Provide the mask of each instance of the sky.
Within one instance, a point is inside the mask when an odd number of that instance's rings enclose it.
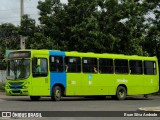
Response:
[[[7,23],[5,22],[12,23],[15,25],[19,25],[20,23],[20,1],[22,0],[0,0],[0,24]],[[24,14],[29,14],[29,16],[37,21],[39,16],[38,13],[39,13],[37,9],[38,2],[39,0],[24,0]],[[67,3],[67,0],[61,0],[62,3]],[[43,1],[45,0],[40,0],[42,1]]]

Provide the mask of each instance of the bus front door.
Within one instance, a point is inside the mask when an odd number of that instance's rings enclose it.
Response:
[[[38,57],[34,59],[33,58],[32,64],[33,62],[32,75],[33,73],[32,77],[33,75],[32,82],[32,89],[31,96],[49,96],[50,94],[49,84],[48,71],[48,62],[47,58]]]

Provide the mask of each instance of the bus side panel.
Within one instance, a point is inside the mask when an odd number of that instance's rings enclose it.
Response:
[[[78,74],[74,73],[67,73],[67,84],[66,95],[72,96],[77,95],[84,95],[82,86],[82,82],[83,78],[81,73],[76,73]]]
[[[148,94],[158,92],[159,90],[159,72],[158,61],[156,61],[156,70],[154,75],[149,75],[151,74],[145,75],[144,76],[144,94]]]
[[[60,84],[64,86],[65,89],[66,87],[66,73],[62,72],[64,73],[57,73],[51,72],[50,75],[50,95],[52,95],[52,87],[56,84]]]
[[[133,95],[142,94],[143,92],[143,88],[144,90],[143,85],[143,76],[141,75],[132,75],[126,74],[128,75],[116,75],[117,86],[116,84],[117,88],[119,85],[125,85],[127,89],[127,95]]]
[[[158,75],[144,75],[144,94],[155,93],[153,92],[158,92],[159,88],[158,81]]]
[[[103,94],[101,95],[113,95],[114,94],[116,90],[115,85],[115,75],[113,74],[99,74],[99,80],[95,81],[97,82],[96,84],[98,84],[99,88],[101,86],[100,90],[102,91],[103,89]],[[102,82],[99,84],[97,83],[100,81]]]
[[[82,79],[83,77],[82,82],[83,94],[86,95],[112,95],[115,91],[115,86],[114,75],[112,74],[106,74],[108,75],[102,74],[93,74],[95,73],[91,74],[93,73],[90,74],[84,73]]]
[[[64,72],[58,72],[60,73],[56,72],[51,72],[50,75],[50,97],[52,94],[52,87],[56,84],[60,84],[64,86],[65,89],[66,87],[66,73]],[[56,56],[60,56],[64,57],[65,56],[65,52],[55,51],[50,51],[49,54],[50,55]]]
[[[112,95],[114,94],[116,90],[115,86],[114,75],[110,74],[107,75],[103,74],[86,73],[81,73],[77,74],[73,73],[67,73],[67,86],[66,95],[70,95],[72,96],[77,95],[84,96],[101,95]]]
[[[129,85],[127,86],[128,88],[128,95],[133,95],[144,94],[144,85],[143,80],[144,82],[144,76],[142,75],[134,75],[130,74],[129,77],[130,75],[129,80]]]

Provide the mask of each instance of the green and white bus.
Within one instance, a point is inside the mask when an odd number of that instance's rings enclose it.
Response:
[[[93,96],[97,96],[101,97],[110,96],[119,100],[124,100],[127,95],[145,95],[153,93],[159,91],[159,77],[158,62],[156,57],[146,57],[133,55],[133,56],[117,54],[111,54],[103,53],[105,54],[87,53],[83,53],[74,51],[72,52],[68,52],[52,50],[18,50],[9,53],[7,60],[7,79],[5,88],[7,96],[30,96],[31,100],[38,100],[44,96],[50,96],[52,100],[57,101],[61,100],[61,97],[66,96],[85,96],[89,97]],[[35,71],[37,66],[41,67],[40,68],[39,72]]]

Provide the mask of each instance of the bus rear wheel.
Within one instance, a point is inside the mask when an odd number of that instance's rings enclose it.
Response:
[[[54,86],[52,90],[52,94],[51,99],[54,101],[60,101],[61,99],[62,92],[61,87],[57,86]]]
[[[120,86],[117,88],[116,97],[118,100],[124,100],[126,98],[127,92],[125,87],[124,86]]]
[[[144,98],[148,99],[146,98],[148,98],[148,94],[144,94]]]
[[[30,99],[33,101],[38,101],[40,98],[40,96],[30,96]]]

